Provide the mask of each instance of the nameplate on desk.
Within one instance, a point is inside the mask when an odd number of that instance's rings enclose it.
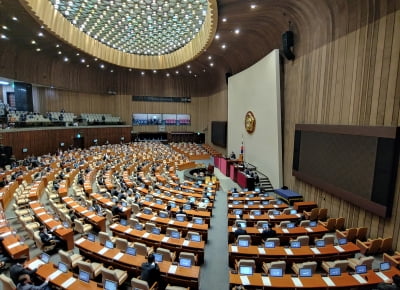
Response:
[[[16,242],[12,244],[11,244],[5,247],[9,248],[7,249],[12,249],[13,248],[21,245],[21,243],[20,242]]]
[[[248,208],[248,205],[244,205],[244,208]]]
[[[4,238],[12,234],[12,232],[10,231],[8,232],[2,233],[0,236]]]
[[[157,218],[158,217],[154,216],[149,220],[153,221],[157,219]]]
[[[233,226],[232,227],[232,232],[235,232],[237,228]]]
[[[110,201],[110,202],[105,203],[109,206],[112,206],[114,203]]]
[[[73,203],[75,201],[71,200],[66,201],[67,204]]]
[[[249,215],[250,219],[254,219],[255,218],[254,215]]]
[[[279,206],[275,204],[273,206],[274,208],[278,208]]]
[[[293,255],[293,251],[290,249],[286,248],[284,249],[286,253],[286,254],[291,255]]]
[[[232,244],[231,248],[232,252],[238,252],[238,247],[237,246],[233,246]]]
[[[250,282],[247,276],[240,276],[240,279],[243,285],[250,285]]]
[[[167,223],[170,224],[174,224],[174,220],[171,220]]]
[[[72,207],[72,208],[76,208],[80,206],[77,204],[73,206]]]
[[[43,212],[38,213],[37,216],[41,216],[47,214],[44,210]]]
[[[98,253],[98,254],[102,255],[106,253],[108,250],[108,248],[107,247],[103,247]]]
[[[259,255],[260,254],[265,254],[266,253],[264,248],[258,248]]]
[[[263,232],[263,229],[261,228],[256,229],[261,233]]]
[[[232,207],[233,205],[232,204],[228,204],[228,207]]]
[[[248,196],[247,198],[246,196],[245,200],[249,200]]]
[[[128,234],[132,232],[134,230],[132,228],[129,228],[123,232],[126,233]]]
[[[302,217],[302,214],[298,213],[295,215],[298,217]]]
[[[190,242],[191,241],[185,240],[184,239],[183,246],[189,246]]]
[[[264,208],[264,205],[260,204],[259,207],[260,208]]]
[[[175,265],[170,265],[169,270],[168,268],[168,273],[173,274],[175,274],[177,269],[177,266]]]
[[[269,215],[270,220],[271,219],[275,219],[275,216],[273,215]]]
[[[44,220],[44,223],[48,223],[54,220],[51,218],[47,218],[49,219]]]
[[[313,232],[313,229],[309,227],[305,227],[306,231],[309,232]]]
[[[136,217],[140,217],[142,214],[143,213],[138,213],[137,212]]]
[[[187,226],[188,227],[190,228],[194,225],[192,223],[188,223]]]
[[[81,214],[85,214],[90,211],[87,210],[83,210],[81,213]]]
[[[42,260],[38,259],[34,261],[28,265],[28,268],[32,270],[34,270],[38,268],[39,266],[44,265],[44,262]]]
[[[87,217],[91,219],[93,218],[97,215],[96,214],[92,214]]]
[[[313,253],[316,254],[321,254],[321,253],[318,248],[317,248],[311,247],[313,248],[310,248]]]
[[[334,246],[335,249],[340,252],[344,252],[345,251],[342,247],[338,246]]]
[[[391,279],[384,274],[385,273],[379,272],[375,272],[376,275],[380,278],[386,283],[388,283],[390,280]]]
[[[168,242],[169,238],[170,237],[164,237],[162,240],[162,242]]]
[[[109,226],[109,227],[113,229],[117,227],[118,225],[119,224],[115,223]]]
[[[78,245],[82,243],[84,240],[85,242],[85,238],[81,238],[77,240],[76,239],[75,244],[79,244]]]
[[[236,219],[240,219],[240,215],[236,215]]]
[[[323,281],[325,282],[327,286],[334,287],[336,286],[332,279],[329,277],[322,277]]]
[[[124,255],[122,252],[119,252],[119,253],[115,255],[113,259],[118,260]]]
[[[147,233],[147,232],[143,234],[142,237],[145,238],[149,237],[150,233]]]
[[[358,274],[355,274],[351,277],[354,277],[360,284],[364,284],[368,283],[362,276]]]
[[[50,281],[53,280],[63,273],[62,271],[58,270],[55,271],[51,274],[48,276],[48,278]]]
[[[272,286],[271,282],[269,278],[270,277],[267,277],[263,276],[262,279],[263,285],[266,286]]]
[[[175,201],[177,199],[174,197],[170,200]]]
[[[284,228],[283,230],[282,228],[282,232],[285,233],[289,233],[289,230]]]
[[[292,277],[292,280],[295,286],[298,287],[303,287],[303,285],[300,279],[296,277]]]
[[[64,282],[61,286],[62,288],[66,289],[73,284],[76,280],[74,277],[72,277],[70,278]]]

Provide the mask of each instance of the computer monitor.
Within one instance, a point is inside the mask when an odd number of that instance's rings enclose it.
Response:
[[[241,265],[243,266],[239,266],[239,274],[242,275],[252,275],[253,273],[253,267],[251,266],[245,266]]]
[[[49,264],[50,257],[51,256],[46,253],[41,253],[40,258],[43,262],[47,264],[48,262]]]
[[[239,205],[240,203],[240,202],[235,200],[234,202],[233,200],[233,205]]]
[[[287,228],[290,229],[295,228],[296,224],[295,226],[295,223],[289,223],[288,225],[287,223]]]
[[[136,256],[136,248],[132,247],[127,247],[126,252],[126,254],[133,255],[131,256]]]
[[[176,220],[180,222],[184,222],[185,220],[185,216],[177,215],[176,218]]]
[[[297,210],[293,209],[291,209],[290,212],[291,215],[297,214]]]
[[[163,255],[159,253],[153,253],[154,257],[156,262],[162,262],[163,260]]]
[[[317,222],[315,221],[310,221],[309,226],[310,227],[316,227],[317,226]]]
[[[246,222],[238,222],[238,224],[239,224],[241,228],[246,228]]]
[[[196,235],[192,234],[190,240],[196,242],[200,242],[201,240],[201,236],[200,235]]]
[[[269,228],[269,224],[267,223],[263,223],[262,226],[263,229],[268,229]]]
[[[299,269],[299,277],[312,277],[312,269],[310,268],[303,268]]]
[[[338,267],[332,267],[334,268],[329,268],[329,276],[341,276],[341,269]]]
[[[250,205],[254,205],[254,201],[248,201],[247,204]]]
[[[300,241],[291,241],[290,243],[290,247],[293,248],[300,248],[301,246],[301,245]]]
[[[363,274],[367,273],[367,265],[357,265],[355,268],[355,273],[358,274]]]
[[[152,229],[152,233],[158,235],[160,235],[160,228],[154,227]]]
[[[161,205],[163,203],[161,199],[157,199],[156,202],[156,204]]]
[[[283,277],[283,270],[280,268],[270,268],[269,271],[270,276],[273,277]]]
[[[232,193],[232,197],[236,198],[239,197],[239,193]]]
[[[106,240],[105,245],[106,248],[113,249],[114,247],[114,245],[112,241],[108,240]]]
[[[252,198],[256,195],[252,194],[248,194],[247,196],[248,198]]]
[[[60,261],[59,263],[58,261],[58,270],[59,270],[64,273],[67,273],[68,271],[68,266],[64,263]]]
[[[239,239],[238,242],[238,246],[241,247],[249,247],[249,241],[244,239]]]
[[[116,281],[108,280],[107,279],[104,281],[104,285],[103,289],[106,290],[116,290],[118,289],[118,285]]]
[[[380,271],[383,271],[390,270],[391,266],[389,262],[383,262],[381,263],[380,264]]]
[[[176,203],[172,202],[168,204],[172,207],[170,208],[175,208],[176,207]]]
[[[269,201],[267,200],[263,200],[262,203],[262,205],[268,205],[269,203]]]
[[[167,218],[168,216],[168,214],[164,212],[159,212],[159,214],[158,214],[160,218]]]
[[[90,211],[95,211],[94,207],[92,206],[91,206],[87,209]]]
[[[191,267],[191,259],[187,258],[180,258],[179,261],[179,266],[185,267],[189,267],[187,268]]]
[[[202,183],[202,181],[200,180],[196,182],[198,183],[196,184],[201,185]]]
[[[172,237],[170,238],[180,239],[180,232],[176,231],[172,231],[170,235]]]
[[[243,214],[243,210],[239,209],[235,209],[234,212],[235,215],[242,215]]]
[[[145,214],[148,215],[152,214],[152,211],[150,209],[146,208],[143,210],[144,215]]]
[[[90,241],[94,242],[95,240],[95,235],[92,233],[88,233],[87,239]]]
[[[338,240],[338,244],[340,245],[344,245],[347,244],[347,239],[345,238],[341,238]]]
[[[120,223],[121,225],[126,226],[127,224],[127,220],[125,219],[120,219]]]
[[[90,273],[80,269],[79,272],[79,280],[83,281],[84,282],[89,283],[90,279]]]
[[[319,247],[317,248],[321,247],[325,247],[325,241],[323,240],[316,240],[315,243],[316,247]]]
[[[265,241],[265,248],[275,248],[275,243],[272,241]]]
[[[145,197],[145,201],[146,201],[150,202],[152,198],[150,197]]]
[[[184,210],[190,210],[191,209],[191,205],[189,204],[184,204],[183,207]]]
[[[282,213],[280,211],[276,210],[274,210],[273,213],[273,215],[279,215]]]
[[[196,198],[195,197],[191,197],[190,196],[189,201],[194,203],[195,201],[196,203]]]
[[[134,225],[136,226],[134,226],[136,230],[143,230],[143,225],[138,223],[136,224]]]
[[[257,193],[260,193],[260,188],[257,187],[253,190]]]
[[[243,192],[247,192],[248,190],[248,188],[243,188]]]
[[[127,202],[123,202],[120,204],[124,207],[127,207]]]
[[[203,219],[201,218],[195,218],[193,219],[194,223],[195,224],[203,224]]]
[[[64,228],[69,228],[69,226],[68,222],[64,221],[62,224]]]
[[[253,213],[254,216],[260,216],[261,215],[261,211],[259,210],[254,210]]]

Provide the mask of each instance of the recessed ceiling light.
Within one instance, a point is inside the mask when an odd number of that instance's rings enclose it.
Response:
[[[219,39],[220,37],[219,33],[218,35],[217,33],[215,36],[216,39]]]
[[[222,22],[226,22],[227,20],[228,19],[224,17],[223,19],[222,17]]]
[[[3,24],[2,29],[7,30],[8,30],[8,27],[4,25]]]
[[[189,74],[192,74],[192,72],[193,71],[189,70]]]
[[[18,18],[14,16],[13,15],[12,20],[17,21],[18,21]]]
[[[179,74],[179,73],[178,69],[176,72],[175,70],[175,74]]]
[[[56,44],[56,48],[59,48],[61,46],[58,44]]]
[[[105,65],[104,64],[100,64],[100,68],[104,69],[105,67]]]
[[[99,59],[95,58],[94,61],[97,61]]]
[[[169,77],[170,77],[170,73],[166,73],[166,76]]]
[[[256,5],[254,4],[252,4],[250,5],[251,9],[255,9],[256,7]]]
[[[37,53],[38,52],[42,50],[40,48],[36,48]]]
[[[58,51],[58,54],[61,55],[63,53],[60,51]]]
[[[208,59],[211,60],[212,58],[212,56],[208,56]]]
[[[222,45],[221,46],[222,49],[226,49],[226,44],[224,44]]]
[[[191,66],[189,65],[187,65],[188,70]]]
[[[129,69],[130,73],[132,70],[130,67]]]
[[[82,58],[81,61],[81,63],[85,63],[85,59]]]
[[[235,29],[234,33],[237,34],[241,33],[240,32],[240,29]]]
[[[214,65],[214,63],[210,63],[210,66],[213,67]]]
[[[42,24],[40,28],[43,29],[44,29],[44,26]]]
[[[39,37],[43,37],[45,35],[41,32],[39,32],[38,35]]]
[[[31,44],[36,44],[36,42],[37,41],[33,40],[32,39]]]
[[[88,68],[91,66],[88,64],[85,66]]]
[[[157,70],[153,70],[153,73],[156,74],[157,72]]]
[[[0,37],[2,39],[7,39],[7,36],[3,34],[1,34]]]
[[[112,69],[109,71],[112,73],[115,71]]]
[[[145,74],[144,70],[143,72],[142,70],[141,75],[144,76]]]
[[[64,62],[68,62],[69,60],[69,58],[68,57],[64,57],[63,61],[64,59]]]
[[[80,54],[81,53],[76,53],[76,56],[79,56]]]

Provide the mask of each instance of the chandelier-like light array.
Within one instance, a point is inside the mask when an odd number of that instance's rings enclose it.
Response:
[[[192,41],[203,25],[207,14],[208,0],[68,0],[49,0],[56,10],[60,12],[67,20],[84,33],[110,47],[126,53],[154,56],[167,54],[175,51]]]

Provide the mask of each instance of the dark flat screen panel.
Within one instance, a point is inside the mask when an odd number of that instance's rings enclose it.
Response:
[[[212,121],[211,125],[211,140],[213,144],[222,147],[226,147],[227,143],[227,122],[225,121]]]

